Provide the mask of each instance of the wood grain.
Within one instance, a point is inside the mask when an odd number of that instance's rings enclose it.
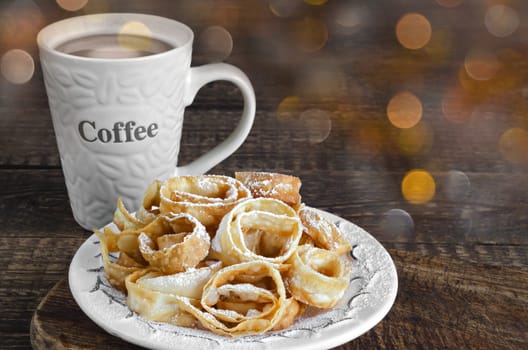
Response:
[[[399,292],[395,304],[385,320],[359,338],[336,348],[340,350],[363,349],[419,349],[420,345],[432,341],[436,344],[443,343],[446,349],[463,347],[467,349],[522,349],[528,346],[528,275],[528,271],[519,271],[512,269],[467,263],[456,260],[391,250],[399,275]],[[36,310],[31,322],[31,338],[34,349],[99,349],[103,348],[122,349],[136,349],[136,347],[106,333],[85,316],[75,303],[68,289],[67,280],[63,279],[48,293]],[[69,329],[76,329],[76,332],[64,332]]]
[[[303,180],[302,196],[306,202],[343,216],[368,230],[395,254],[399,270],[408,268],[402,252],[407,252],[411,256],[424,258],[413,261],[414,267],[428,269],[430,264],[436,262],[435,257],[447,268],[457,261],[452,268],[459,271],[467,281],[488,271],[500,271],[503,276],[512,276],[509,283],[525,288],[527,283],[524,273],[528,264],[528,248],[522,235],[516,238],[524,224],[521,220],[511,221],[516,207],[503,197],[507,194],[486,191],[489,196],[480,206],[488,207],[488,212],[494,212],[494,222],[503,226],[503,235],[500,242],[489,241],[499,237],[491,228],[481,227],[478,235],[462,234],[455,224],[459,215],[454,202],[451,208],[445,200],[424,208],[409,205],[397,195],[386,196],[394,191],[394,180],[384,179],[391,176],[382,173],[374,177],[368,172],[332,172],[332,179],[339,179],[339,187],[334,187],[330,184],[323,188],[322,182],[328,172],[321,170],[300,171],[300,175]],[[0,221],[2,225],[2,234],[0,238],[0,254],[6,266],[0,273],[0,307],[4,319],[9,321],[1,323],[0,334],[8,340],[5,349],[20,349],[28,347],[28,336],[30,319],[39,302],[56,282],[63,278],[73,255],[82,242],[91,234],[77,226],[72,217],[60,169],[36,169],[32,170],[0,170],[3,185],[0,189]],[[390,232],[379,226],[388,208],[406,208],[414,219],[414,230],[409,232]],[[493,187],[495,176],[474,174],[475,182],[483,188]],[[228,167],[218,167],[218,172],[230,174]],[[407,318],[408,327],[415,327],[414,318]],[[345,197],[338,194],[339,189],[355,196]],[[490,277],[488,289],[498,288]],[[448,313],[438,315],[441,319],[453,317]],[[518,239],[518,244],[508,243],[508,239]],[[505,323],[512,318],[508,315],[503,314]],[[426,279],[412,283],[431,283]],[[423,294],[433,297],[427,290],[422,290]],[[476,205],[467,203],[463,204],[469,208]],[[523,182],[525,178],[519,177],[517,181]],[[430,276],[419,274],[420,278]]]
[[[399,270],[400,290],[394,308],[378,326],[341,349],[527,349],[528,234],[528,164],[509,160],[508,148],[502,137],[509,128],[528,130],[528,107],[525,83],[528,79],[526,25],[528,2],[508,2],[520,19],[520,27],[511,35],[500,39],[490,34],[483,23],[489,3],[466,1],[456,8],[444,8],[439,1],[393,1],[357,2],[329,1],[318,7],[299,0],[293,13],[281,14],[271,7],[287,2],[252,0],[184,1],[90,0],[84,9],[74,12],[62,10],[55,1],[0,2],[0,56],[10,49],[25,49],[35,60],[35,72],[28,84],[11,84],[0,74],[0,285],[0,348],[10,350],[30,348],[30,319],[34,345],[39,348],[132,348],[129,344],[109,336],[88,320],[72,301],[64,278],[74,252],[91,233],[82,229],[74,222],[68,200],[35,41],[36,32],[47,23],[86,13],[109,12],[140,12],[164,16],[185,22],[196,32],[192,65],[211,62],[201,35],[208,26],[222,26],[232,34],[233,49],[226,61],[240,67],[251,79],[257,96],[257,118],[248,139],[236,153],[212,169],[211,173],[231,175],[238,170],[263,170],[294,174],[303,180],[301,191],[305,203],[338,215],[361,226],[391,251]],[[216,82],[202,88],[193,104],[186,109],[179,163],[189,162],[227,137],[238,120],[242,106],[241,93],[230,83]],[[411,92],[420,100],[423,112],[421,122],[427,132],[426,145],[413,153],[401,145],[405,131],[394,127],[387,117],[387,103],[401,91]],[[418,50],[403,49],[395,35],[395,24],[408,12],[419,12],[430,21],[434,33],[428,46]],[[404,177],[411,168],[429,170],[436,185],[434,199],[423,205],[409,204],[402,195],[401,186]],[[476,44],[493,52],[500,68],[491,80],[470,80],[465,69],[466,57]],[[303,51],[302,40],[314,32],[303,30],[306,20],[324,24],[329,37],[319,51]],[[315,111],[326,118],[328,137],[307,121],[305,111]],[[450,120],[445,105],[452,96],[462,97],[458,120]],[[352,28],[335,22],[337,15],[346,13],[349,4],[359,20]],[[287,96],[298,96],[298,103],[286,111],[278,106]],[[393,220],[391,209],[403,215]]]
[[[37,308],[31,322],[30,335],[31,333],[31,343],[34,349],[55,349],[59,350],[68,349],[100,349],[104,348],[121,349],[139,349],[139,348],[106,333],[82,313],[72,297],[66,279],[61,279],[49,292],[44,298]],[[57,319],[57,314],[63,314],[68,316]],[[75,333],[66,330],[76,329]]]
[[[388,98],[369,98],[352,105],[345,101],[318,101],[308,102],[286,116],[276,111],[282,97],[273,102],[257,100],[257,112],[254,126],[246,142],[238,153],[262,168],[268,157],[278,161],[284,157],[282,167],[326,167],[330,170],[389,170],[402,171],[414,167],[473,172],[512,174],[525,173],[527,168],[521,164],[512,164],[506,160],[498,147],[501,135],[514,122],[515,112],[511,107],[501,107],[481,112],[489,117],[469,121],[465,124],[454,124],[447,122],[443,116],[441,100],[436,97],[430,102],[424,101],[426,115],[431,116],[427,123],[429,129],[434,130],[430,147],[416,154],[405,154],[399,147],[401,131],[396,129],[387,121],[385,109],[378,106],[387,104]],[[43,105],[22,112],[8,101],[3,108],[6,117],[0,118],[0,149],[5,150],[0,155],[0,167],[30,168],[35,167],[60,167],[60,160],[45,96],[36,96],[28,101],[18,102]],[[202,90],[194,106],[186,110],[182,139],[181,162],[192,159],[228,136],[238,121],[241,111],[241,98],[237,89],[227,83],[213,83]],[[323,111],[329,120],[329,135],[323,142],[311,142],[311,138],[318,134],[318,130],[311,128],[302,118],[302,113],[308,110]],[[42,81],[27,92],[44,90]],[[318,163],[305,164],[309,159],[317,159]],[[304,152],[309,152],[311,156],[306,157]],[[504,102],[514,104],[514,100]]]

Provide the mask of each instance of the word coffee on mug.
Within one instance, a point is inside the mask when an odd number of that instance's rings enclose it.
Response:
[[[146,138],[152,138],[156,136],[158,132],[158,126],[156,123],[152,123],[147,127],[140,125],[136,127],[136,123],[134,121],[122,122],[115,122],[112,129],[100,128],[96,128],[96,122],[94,121],[83,120],[79,124],[79,133],[82,139],[87,142],[92,142],[99,141],[105,143],[111,142],[116,143],[140,141]]]
[[[237,150],[246,138],[252,126],[255,112],[255,96],[250,81],[244,73],[234,66],[222,62],[191,68],[193,33],[185,24],[166,18],[144,14],[112,13],[74,17],[51,24],[41,30],[37,37],[45,85],[64,176],[74,217],[81,226],[89,230],[103,226],[112,220],[118,197],[132,210],[137,210],[141,204],[144,192],[152,180],[164,180],[174,175],[203,174]],[[232,82],[241,90],[244,101],[242,115],[231,136],[203,155],[197,154],[195,160],[182,166],[177,165],[185,107],[190,104],[201,87],[215,80],[226,80]]]

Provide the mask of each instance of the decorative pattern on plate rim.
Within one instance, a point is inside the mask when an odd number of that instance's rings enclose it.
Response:
[[[353,267],[350,284],[344,296],[337,306],[328,310],[320,310],[311,307],[287,329],[263,334],[231,338],[217,335],[207,330],[186,328],[148,320],[130,311],[126,304],[126,296],[112,287],[108,282],[105,277],[100,253],[93,255],[91,266],[96,266],[85,269],[86,273],[92,276],[93,282],[88,293],[100,293],[104,295],[107,303],[128,310],[122,317],[143,324],[148,331],[154,337],[174,336],[198,340],[214,348],[238,348],[251,344],[252,348],[264,348],[271,343],[279,339],[290,341],[305,339],[312,339],[316,340],[321,332],[346,322],[360,322],[366,317],[365,312],[376,305],[381,300],[385,300],[395,293],[393,282],[396,277],[396,271],[389,255],[374,238],[360,228],[348,222],[325,212],[321,212],[333,220],[344,233],[353,247],[350,252],[350,256]],[[98,245],[99,241],[92,235],[92,243]]]

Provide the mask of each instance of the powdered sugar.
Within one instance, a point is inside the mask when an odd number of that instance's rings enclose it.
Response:
[[[338,222],[338,226],[354,248],[353,252],[356,259],[350,258],[353,266],[350,284],[341,300],[335,308],[323,311],[311,307],[288,329],[256,336],[246,336],[239,338],[230,338],[217,335],[207,330],[178,327],[167,324],[148,321],[129,311],[124,294],[118,292],[109,285],[105,278],[96,238],[94,235],[84,243],[76,254],[70,266],[70,286],[72,293],[84,312],[99,325],[111,333],[141,346],[156,349],[195,349],[199,348],[227,350],[252,349],[317,349],[333,347],[356,337],[368,330],[381,320],[389,310],[396,296],[397,284],[396,270],[389,255],[377,241],[365,231],[349,222],[328,213],[318,212],[332,222]]]

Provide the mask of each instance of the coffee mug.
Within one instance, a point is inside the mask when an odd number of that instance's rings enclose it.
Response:
[[[195,175],[204,173],[233,153],[245,140],[252,126],[255,112],[255,96],[250,81],[240,69],[224,63],[214,63],[191,68],[193,31],[182,23],[166,18],[142,14],[118,13],[91,15],[70,18],[49,25],[40,31],[37,38],[43,75],[63,171],[74,218],[85,229],[99,228],[111,221],[119,196],[130,210],[136,210],[141,203],[145,189],[155,179],[163,180],[176,175]],[[241,90],[244,102],[242,117],[230,136],[211,150],[190,163],[182,166],[177,165],[185,106],[191,104],[198,90],[204,85],[215,80],[231,81]]]

